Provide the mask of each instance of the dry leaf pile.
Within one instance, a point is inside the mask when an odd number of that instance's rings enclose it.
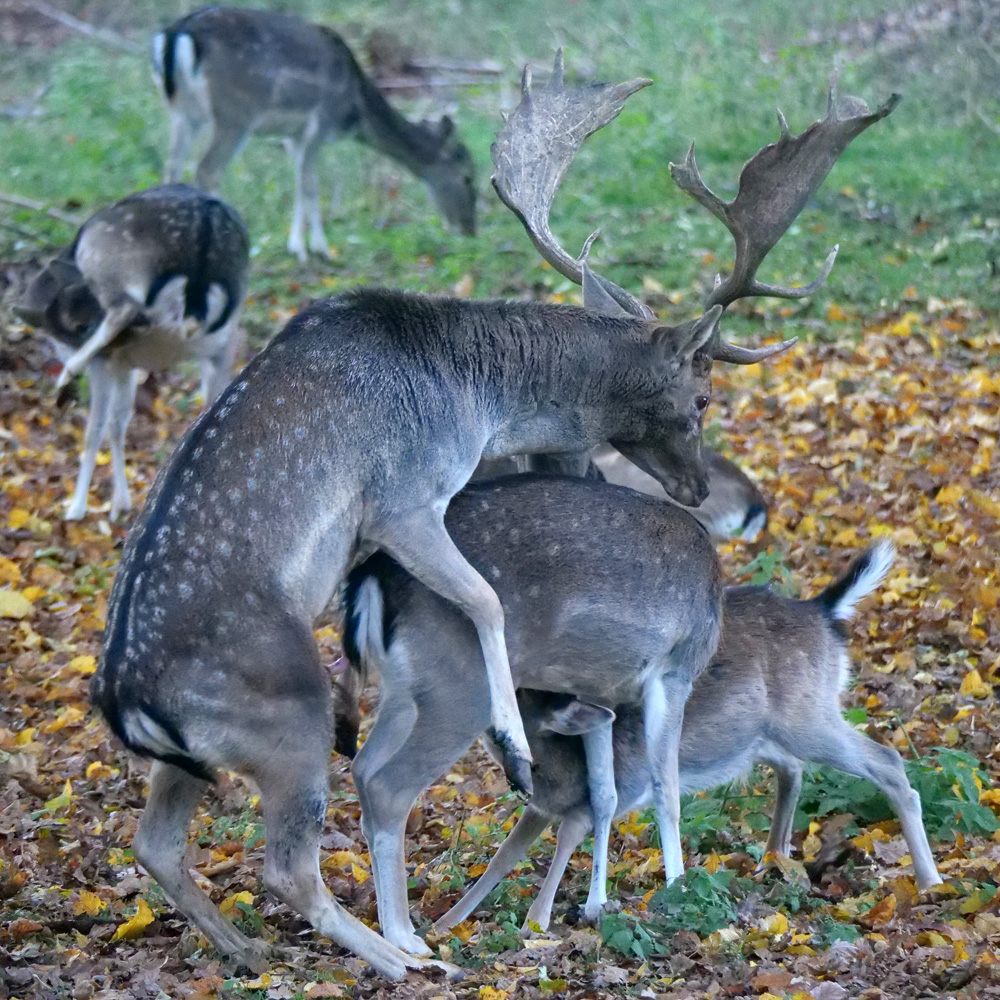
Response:
[[[575,856],[548,935],[524,942],[515,932],[551,847],[542,843],[492,907],[439,943],[442,956],[468,965],[466,979],[456,984],[416,974],[397,987],[365,974],[363,964],[322,941],[260,887],[263,832],[252,791],[227,779],[206,803],[192,831],[192,859],[213,896],[231,916],[283,949],[268,974],[235,978],[132,861],[128,848],[144,799],[145,765],[123,753],[87,706],[87,685],[98,655],[107,596],[125,530],[94,511],[78,525],[60,520],[71,489],[84,414],[82,406],[56,406],[44,349],[28,338],[9,337],[0,374],[0,465],[0,993],[15,997],[470,997],[615,996],[813,998],[1000,997],[1000,838],[974,809],[1000,812],[1000,726],[995,707],[1000,668],[1000,465],[1000,336],[996,319],[959,302],[914,302],[907,314],[850,320],[834,305],[826,317],[837,342],[803,344],[771,365],[720,371],[712,412],[727,451],[758,478],[774,502],[770,531],[754,545],[727,545],[723,558],[734,582],[764,579],[809,596],[840,572],[850,556],[881,534],[891,534],[900,554],[885,585],[860,610],[852,627],[857,683],[846,698],[871,735],[936,766],[932,747],[964,752],[976,761],[947,788],[961,833],[931,838],[946,886],[918,897],[897,823],[844,805],[798,833],[796,860],[774,859],[762,875],[753,875],[770,785],[758,776],[726,798],[722,828],[690,835],[689,863],[698,867],[678,927],[656,922],[659,861],[653,829],[642,815],[621,821],[612,859],[613,894],[623,905],[601,932],[574,922],[570,902],[584,897],[590,855]],[[408,828],[414,906],[432,920],[459,894],[458,876],[478,875],[518,806],[495,769],[476,751],[433,786],[414,812]],[[332,891],[363,919],[376,918],[368,860],[346,764],[336,759],[322,866]],[[133,493],[141,496],[196,409],[180,381],[170,380],[145,398],[129,434]],[[331,665],[339,654],[333,625],[317,634]],[[92,496],[110,494],[107,470],[99,467]],[[721,925],[708,923],[716,906],[731,907]],[[730,876],[732,893],[715,891]]]

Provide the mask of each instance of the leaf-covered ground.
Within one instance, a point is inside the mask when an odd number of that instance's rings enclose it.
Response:
[[[861,607],[852,630],[857,682],[846,698],[854,722],[910,759],[945,887],[918,897],[897,822],[861,782],[828,772],[807,781],[794,861],[776,860],[760,875],[753,874],[766,833],[770,780],[756,773],[745,785],[693,799],[684,806],[689,873],[684,885],[663,894],[654,826],[640,815],[622,821],[612,849],[613,896],[623,904],[599,931],[575,922],[573,904],[585,896],[590,857],[576,855],[557,903],[555,924],[542,939],[523,941],[516,932],[552,846],[544,842],[481,914],[438,943],[440,954],[467,969],[459,984],[413,973],[403,985],[388,985],[325,941],[260,888],[263,833],[251,789],[226,780],[206,803],[193,828],[192,860],[217,903],[281,950],[267,975],[236,978],[136,866],[128,849],[143,803],[146,766],[122,752],[87,706],[87,685],[98,653],[107,594],[126,528],[93,511],[78,525],[62,522],[84,421],[81,405],[56,406],[47,347],[9,328],[0,375],[0,663],[0,996],[43,997],[251,996],[256,997],[482,997],[595,996],[867,998],[1000,996],[999,834],[1000,736],[995,696],[1000,666],[1000,475],[996,460],[1000,398],[1000,333],[996,319],[963,303],[921,299],[914,288],[906,311],[863,317],[832,303],[826,317],[830,340],[805,343],[772,365],[719,371],[712,415],[725,449],[758,479],[774,502],[770,531],[753,546],[733,542],[723,554],[733,580],[765,580],[808,597],[838,573],[852,554],[883,533],[894,537],[900,554],[886,584]],[[479,873],[519,805],[484,754],[476,750],[426,793],[407,826],[413,905],[427,922],[448,907],[463,882]],[[370,871],[346,761],[331,761],[332,798],[322,864],[332,891],[362,919],[376,919]],[[133,489],[141,497],[196,408],[191,382],[172,375],[143,391],[128,446]],[[317,633],[332,668],[339,654],[333,625]],[[109,497],[108,469],[99,467],[92,499]]]

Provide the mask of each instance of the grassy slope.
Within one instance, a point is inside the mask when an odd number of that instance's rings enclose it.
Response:
[[[225,177],[223,193],[244,215],[254,236],[257,269],[250,319],[262,337],[275,326],[268,308],[364,281],[446,291],[468,274],[474,295],[531,293],[536,284],[565,291],[561,277],[542,270],[528,242],[489,188],[489,143],[498,124],[498,107],[516,100],[516,77],[524,60],[546,69],[556,44],[566,46],[569,76],[612,79],[648,74],[656,85],[635,96],[617,122],[584,146],[556,203],[553,226],[568,248],[577,248],[593,227],[604,227],[593,258],[612,278],[636,290],[645,278],[681,295],[677,315],[697,308],[696,283],[707,281],[732,258],[729,239],[719,223],[674,188],[666,168],[696,138],[703,176],[720,195],[731,198],[743,160],[776,135],[773,107],[781,106],[795,132],[823,113],[825,83],[840,46],[817,40],[850,30],[855,14],[872,17],[886,4],[750,5],[723,0],[696,7],[653,2],[548,4],[512,3],[499,10],[481,3],[436,0],[432,5],[338,4],[338,21],[355,40],[374,26],[387,24],[422,50],[456,58],[493,58],[506,68],[501,84],[452,94],[452,109],[481,170],[481,235],[472,241],[442,231],[418,182],[398,175],[387,161],[349,142],[325,152],[325,196],[342,179],[341,209],[327,229],[335,259],[301,269],[282,252],[290,214],[291,170],[274,140],[254,138]],[[821,320],[830,301],[867,310],[896,306],[913,287],[920,297],[962,295],[993,306],[997,296],[987,279],[1000,206],[993,182],[996,138],[979,124],[963,123],[938,80],[932,90],[920,64],[856,52],[842,71],[841,89],[864,96],[873,105],[899,89],[906,97],[894,116],[857,140],[761,272],[765,280],[808,281],[834,241],[842,253],[827,289],[791,320]],[[26,197],[76,206],[82,216],[128,191],[157,182],[166,143],[166,120],[142,56],[115,53],[71,37],[45,62],[22,50],[0,78],[0,101],[23,99],[41,79],[51,83],[40,118],[0,121],[3,188]],[[4,207],[1,215],[55,244],[71,235],[62,224]],[[437,114],[430,98],[407,106],[415,114]],[[312,4],[307,12],[330,21],[324,5]],[[136,24],[131,37],[143,41],[146,24]],[[39,249],[23,238],[16,252]],[[3,228],[0,246],[17,236]],[[291,297],[287,287],[292,278],[301,286]]]

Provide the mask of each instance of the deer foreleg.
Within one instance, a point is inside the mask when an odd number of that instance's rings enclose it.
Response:
[[[527,914],[524,929],[525,934],[533,930],[546,931],[550,924],[552,908],[557,890],[568,863],[577,848],[591,828],[591,817],[587,811],[580,811],[569,815],[563,819],[558,829],[556,850],[548,871],[541,887]]]
[[[593,817],[593,864],[590,888],[584,912],[588,920],[597,921],[607,900],[607,870],[609,843],[612,822],[616,812],[618,799],[615,784],[612,736],[613,732],[613,718],[582,735],[587,765],[588,786]]]
[[[514,827],[493,855],[486,870],[455,905],[434,924],[434,931],[442,933],[464,920],[473,912],[492,890],[525,856],[528,850],[549,824],[549,819],[529,803]]]
[[[669,882],[683,875],[684,868],[679,829],[680,809],[680,792],[678,767],[679,745],[684,708],[691,686],[691,682],[671,674],[654,673],[646,682],[643,693],[643,711],[647,742],[647,755],[653,798],[659,826],[665,876]]]
[[[109,372],[112,384],[109,428],[108,426],[112,460],[112,478],[113,488],[110,514],[112,519],[129,510],[131,506],[125,466],[125,441],[126,431],[132,415],[139,374],[137,369]]]
[[[73,495],[65,515],[65,520],[79,520],[86,515],[89,487],[96,464],[97,455],[104,437],[110,415],[115,386],[114,379],[107,369],[107,364],[98,358],[89,365],[88,380],[90,399],[78,474]]]
[[[71,378],[79,374],[95,356],[107,346],[141,314],[143,308],[132,299],[125,299],[109,308],[97,329],[80,348],[75,351],[65,362],[56,384],[56,388],[61,388],[67,384]]]

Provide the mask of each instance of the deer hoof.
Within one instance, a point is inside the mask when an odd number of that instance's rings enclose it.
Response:
[[[487,734],[499,753],[504,772],[513,791],[521,793],[530,798],[533,791],[530,759],[518,752],[508,732],[501,734],[491,728]]]

